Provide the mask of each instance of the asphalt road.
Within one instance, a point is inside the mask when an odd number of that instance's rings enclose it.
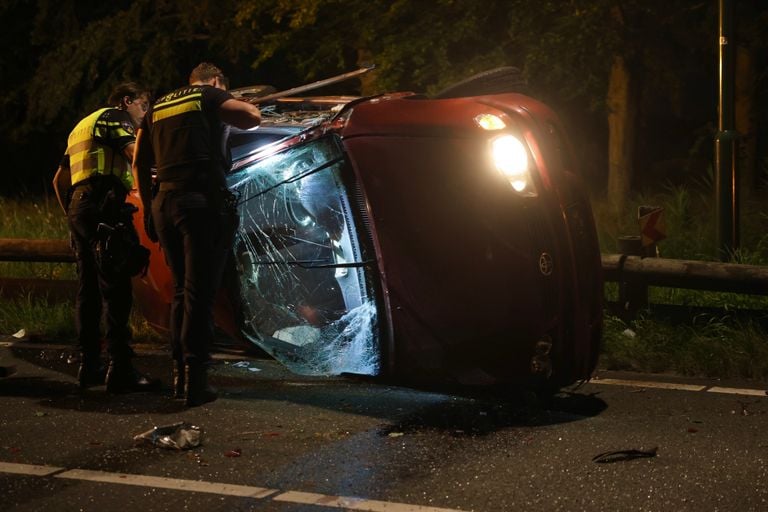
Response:
[[[189,410],[166,394],[108,396],[102,386],[81,393],[75,383],[76,366],[67,362],[68,348],[30,343],[11,345],[0,342],[0,365],[15,364],[19,373],[0,381],[0,511],[136,510],[293,511],[357,510],[406,512],[546,510],[699,511],[768,511],[768,399],[759,384],[696,381],[667,377],[600,372],[597,380],[543,403],[522,395],[417,390],[359,379],[302,377],[291,374],[273,361],[223,355],[212,379],[223,393],[217,402]],[[179,451],[135,442],[133,437],[149,429],[184,421],[203,429],[202,445]],[[170,361],[165,351],[143,351],[137,365],[149,373],[169,381]],[[600,463],[592,458],[611,451]]]

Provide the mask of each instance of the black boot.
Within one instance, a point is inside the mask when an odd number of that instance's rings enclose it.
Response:
[[[157,379],[151,379],[137,371],[133,366],[130,359],[122,360],[117,360],[113,359],[110,362],[106,377],[106,388],[109,393],[119,394],[137,392],[153,392],[160,390],[161,382]]]
[[[216,390],[209,386],[207,376],[207,366],[198,362],[190,362],[186,367],[186,406],[191,407],[202,405],[217,400],[217,395]]]
[[[173,398],[178,399],[186,398],[186,368],[183,360],[174,360],[173,367]]]
[[[85,389],[94,386],[104,385],[107,372],[107,367],[99,356],[90,356],[83,355],[80,364],[78,371],[78,381],[80,389]]]

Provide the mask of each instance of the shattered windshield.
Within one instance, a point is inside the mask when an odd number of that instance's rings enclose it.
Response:
[[[343,373],[377,375],[380,369],[380,357],[376,302],[371,283],[373,264],[362,257],[366,250],[361,245],[349,193],[341,177],[345,162],[338,141],[330,135],[285,150],[242,168],[228,177],[230,187],[241,194],[239,210],[241,222],[234,244],[242,304],[245,315],[245,335],[296,373],[314,375],[333,375]]]

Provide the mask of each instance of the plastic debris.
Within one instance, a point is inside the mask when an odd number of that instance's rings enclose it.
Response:
[[[226,451],[224,454],[227,457],[240,457],[242,454],[242,450],[239,448],[234,448],[236,449]]]
[[[261,371],[261,369],[253,366],[251,366],[251,362],[247,361],[239,361],[231,364],[232,367],[245,369],[251,372],[257,372]]]
[[[748,405],[751,405],[747,402],[738,401],[738,402],[741,407],[741,414],[742,416],[746,416],[750,415],[750,411],[748,409]]]
[[[12,335],[12,337],[19,339],[21,339],[25,337],[26,335],[26,330],[22,328],[23,329],[21,329]]]
[[[197,447],[202,443],[203,432],[201,428],[186,422],[180,422],[169,425],[163,426],[157,426],[141,434],[134,436],[134,441],[138,443],[148,443],[154,446],[170,449],[183,450]]]

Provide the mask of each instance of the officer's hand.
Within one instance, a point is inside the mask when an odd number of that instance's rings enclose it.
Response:
[[[153,242],[157,243],[159,239],[157,234],[155,228],[151,213],[148,212],[144,214],[144,229],[149,239]]]

